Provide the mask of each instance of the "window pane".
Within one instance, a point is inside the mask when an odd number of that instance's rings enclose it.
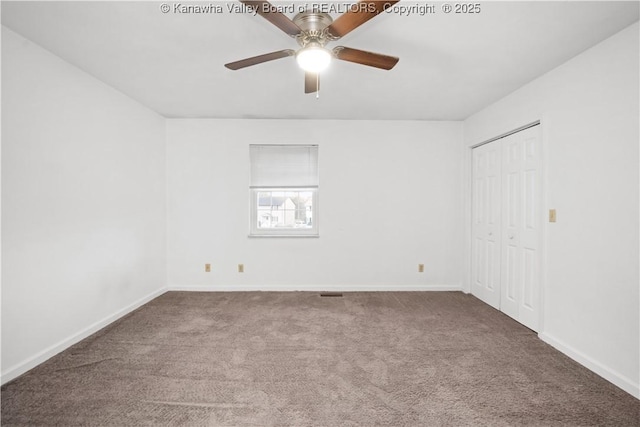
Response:
[[[312,228],[313,222],[312,214],[313,210],[313,192],[309,191],[279,191],[261,191],[257,193],[257,209],[258,211],[256,216],[258,229],[265,229],[282,228],[286,229],[297,228],[308,229]]]

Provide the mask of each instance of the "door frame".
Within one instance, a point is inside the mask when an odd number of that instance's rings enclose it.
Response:
[[[547,215],[549,209],[547,187],[548,189],[548,126],[544,125],[549,121],[543,116],[543,118],[512,129],[475,144],[464,147],[464,211],[465,224],[464,237],[465,241],[463,289],[465,293],[471,294],[472,269],[473,219],[472,215],[473,209],[473,149],[535,126],[539,126],[541,157],[540,179],[541,191],[541,208],[540,249],[540,279],[538,296],[539,310],[538,329],[537,333],[540,337],[545,328],[544,322],[545,298],[547,283],[547,254],[548,230],[549,224]]]

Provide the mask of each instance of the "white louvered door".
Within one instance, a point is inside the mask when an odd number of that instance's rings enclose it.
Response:
[[[541,261],[540,251],[542,234],[541,149],[539,126],[534,126],[477,148],[473,150],[474,168],[473,172],[474,184],[473,193],[474,242],[483,235],[484,212],[499,211],[498,222],[495,226],[498,232],[493,231],[493,235],[499,235],[496,246],[499,275],[492,282],[492,293],[497,286],[498,299],[496,304],[496,298],[476,283],[483,279],[482,272],[477,265],[488,264],[484,260],[486,250],[480,244],[474,244],[472,251],[472,276],[473,280],[472,293],[481,299],[534,330],[538,330],[540,309],[539,300]],[[483,186],[476,183],[486,179],[482,166],[486,161],[482,159],[488,151],[498,153],[499,184],[498,197],[486,197]],[[476,202],[484,199],[489,206]]]

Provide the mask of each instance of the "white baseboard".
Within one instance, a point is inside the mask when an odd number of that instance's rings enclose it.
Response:
[[[1,374],[0,383],[4,384],[19,376],[80,341],[143,305],[167,291],[166,287],[153,292],[122,309],[102,319],[73,335],[49,347],[32,357],[20,363],[9,368]]]
[[[271,292],[302,291],[318,292],[323,291],[352,292],[388,292],[395,291],[399,292],[414,291],[463,291],[462,287],[458,286],[444,285],[221,285],[209,286],[187,285],[172,285],[167,289],[170,291],[213,292],[236,292],[259,291]]]
[[[0,374],[0,384],[4,384],[19,376],[80,341],[157,297],[168,291],[230,292],[249,291],[342,291],[346,292],[357,291],[462,291],[462,287],[445,285],[409,285],[405,286],[361,285],[331,285],[327,286],[313,285],[286,286],[266,285],[192,286],[185,285],[159,289],[110,315],[81,330],[77,333],[45,349],[32,357],[9,368]]]
[[[456,291],[465,292],[461,286],[441,285],[402,285],[398,286],[384,285],[268,285],[199,286],[191,285],[173,285],[155,291],[124,308],[102,319],[77,333],[46,349],[32,357],[2,372],[0,379],[0,383],[4,384],[19,376],[80,341],[157,297],[168,291],[213,292],[277,291],[336,291],[351,292],[420,291]],[[640,384],[636,383],[550,335],[546,333],[540,333],[539,338],[574,360],[638,399],[640,399]]]
[[[558,339],[545,333],[540,333],[539,338],[545,342],[587,368],[638,399],[640,399],[640,384],[626,377],[598,362],[581,352],[564,343]]]

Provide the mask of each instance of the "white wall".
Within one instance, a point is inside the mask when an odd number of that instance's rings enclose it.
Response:
[[[459,289],[462,281],[460,255],[462,240],[461,147],[462,123],[445,122],[250,120],[175,120],[168,120],[168,286],[210,290],[273,289],[387,289]],[[250,143],[319,143],[320,189],[319,238],[249,238],[249,147]],[[204,263],[212,263],[212,273],[204,273]],[[237,263],[245,264],[245,273],[237,273]],[[425,273],[418,273],[417,263],[425,263]]]
[[[2,382],[11,379],[159,292],[166,285],[165,178],[165,120],[111,88],[4,27],[2,31],[2,268]]]
[[[547,224],[547,277],[544,289],[544,308],[541,338],[640,398],[638,387],[640,372],[639,239],[639,32],[637,23],[465,120],[465,146],[469,147],[535,120],[542,120],[544,142],[547,153],[547,208],[557,208],[557,223]]]

